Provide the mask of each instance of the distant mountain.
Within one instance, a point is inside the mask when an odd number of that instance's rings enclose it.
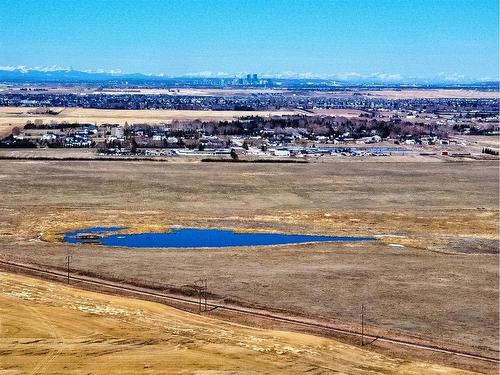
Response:
[[[232,85],[234,79],[245,78],[245,73],[233,74],[217,72],[213,73],[208,71],[188,74],[176,77],[172,76],[144,74],[140,73],[123,73],[119,71],[81,71],[56,67],[28,68],[23,66],[13,67],[0,67],[0,82],[9,83],[71,83],[106,84],[121,85],[125,84],[134,85],[211,86]],[[333,74],[323,74],[286,72],[281,73],[270,73],[259,75],[265,79],[267,86],[294,87],[330,87],[359,86],[376,87],[380,86],[401,87],[472,87],[498,89],[499,81],[474,80],[458,74],[446,75],[442,73],[433,78],[427,79],[412,77],[406,77],[399,74],[387,74],[383,73],[361,74],[356,72]]]
[[[127,80],[135,81],[156,80],[162,77],[157,76],[150,76],[138,73],[129,74],[125,74],[114,72],[88,72],[69,69],[53,70],[43,70],[20,68],[16,68],[14,69],[10,69],[0,70],[0,81],[13,82],[30,82],[34,83],[38,82],[43,83],[67,83],[92,82],[129,81]]]

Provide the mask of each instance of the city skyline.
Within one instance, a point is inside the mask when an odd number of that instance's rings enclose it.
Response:
[[[88,69],[78,70],[71,67],[54,66],[42,67],[29,67],[21,65],[18,66],[0,66],[0,80],[24,80],[28,82],[47,81],[53,80],[62,82],[67,80],[71,81],[75,79],[82,80],[86,77],[90,79],[123,79],[132,78],[144,80],[181,79],[207,79],[218,80],[244,79],[249,75],[257,75],[259,80],[278,80],[325,81],[349,84],[377,83],[396,84],[462,84],[499,83],[499,77],[474,77],[453,73],[449,74],[444,72],[431,76],[407,76],[396,73],[385,73],[379,72],[364,74],[357,72],[347,72],[319,74],[312,72],[295,72],[291,71],[279,72],[219,72],[205,71],[180,74],[155,74],[140,72],[126,72],[119,69]]]

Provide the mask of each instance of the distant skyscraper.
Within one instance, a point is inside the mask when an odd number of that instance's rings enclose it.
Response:
[[[246,74],[246,78],[245,79],[241,79],[242,82],[243,80],[243,84],[248,85],[255,85],[259,84],[259,82],[258,75],[254,73],[252,74]]]

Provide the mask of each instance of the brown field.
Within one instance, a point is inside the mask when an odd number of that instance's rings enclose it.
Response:
[[[91,87],[80,86],[76,87],[72,86],[55,86],[50,87],[48,86],[43,86],[44,92],[64,94],[76,93],[95,94],[115,94],[164,95],[217,96],[229,96],[268,93],[290,95],[297,92],[291,89],[273,88],[172,88],[151,88],[129,89],[124,88],[110,89],[98,89]],[[318,96],[351,97],[353,94],[391,99],[444,98],[489,98],[498,99],[500,94],[498,91],[469,89],[382,89],[379,90],[364,89],[345,87],[347,88],[339,88],[334,91],[298,91],[305,95]],[[0,93],[24,93],[19,90],[22,86],[0,86]],[[33,89],[37,86],[29,86]]]
[[[26,161],[2,160],[0,169],[0,259],[64,269],[64,257],[69,252],[74,254],[74,268],[77,272],[178,293],[189,293],[189,285],[204,276],[215,301],[284,312],[357,329],[361,302],[367,306],[367,328],[369,332],[408,337],[449,347],[498,356],[498,162],[411,163],[357,162],[327,162],[302,165],[189,163]],[[63,231],[98,225],[126,225],[133,231],[164,231],[175,225],[242,230],[360,236],[377,235],[378,241],[362,243],[344,243],[200,250],[108,249],[95,245],[68,245],[60,242]]]
[[[347,91],[315,92],[307,92],[307,94],[318,95],[326,95],[343,97],[350,96],[354,93],[358,93],[364,96],[370,96],[391,99],[441,98],[499,98],[499,92],[492,91],[465,89],[406,89],[396,90],[386,89],[378,90],[348,89]],[[141,89],[135,92],[141,94],[166,94],[185,95],[208,96],[226,96],[245,95],[257,93],[277,93],[285,95],[293,93],[293,90],[281,89],[253,88],[244,88],[238,89],[234,88],[218,89],[181,89],[179,91],[167,89]],[[114,91],[94,91],[97,93],[113,93],[118,94],[127,92],[128,91],[119,89]]]
[[[356,118],[360,116],[360,114],[365,114],[369,113],[369,112],[361,110],[351,109],[315,109],[311,112],[318,115],[329,116],[335,116],[342,117],[351,118],[355,117]]]
[[[7,123],[3,123],[5,124],[0,124],[0,138],[3,138],[11,134],[12,130],[16,125],[11,124]]]
[[[90,86],[56,86],[58,85],[50,86],[43,85],[38,87],[44,89],[43,93],[60,94],[69,94],[73,93],[86,94],[104,94],[113,95],[127,94],[150,95],[176,95],[199,96],[227,96],[244,95],[258,93],[279,93],[286,94],[291,92],[286,89],[274,88],[183,88],[149,88],[145,87],[137,88],[97,88]],[[0,85],[0,93],[26,93],[20,90],[24,86],[4,86]],[[30,85],[29,87],[32,91],[38,86]]]
[[[466,371],[425,363],[392,358],[328,339],[296,333],[251,328],[177,310],[160,304],[84,291],[35,279],[0,272],[1,354],[0,373],[48,373],[52,374],[87,373],[109,374],[114,373],[223,374],[253,374],[257,373],[278,374],[325,374],[330,373],[361,374],[385,373],[406,375],[411,374],[472,374]]]
[[[225,111],[181,110],[110,110],[78,108],[53,108],[54,111],[61,111],[56,115],[48,115],[28,114],[25,112],[35,110],[35,108],[19,107],[0,107],[0,133],[2,130],[10,132],[13,126],[21,126],[25,125],[27,121],[32,121],[39,119],[46,123],[53,121],[61,122],[64,121],[68,122],[89,123],[95,124],[112,123],[123,124],[127,121],[129,123],[147,123],[170,122],[174,120],[194,120],[196,119],[208,121],[213,120],[230,120],[245,116],[254,116],[289,115],[299,113],[299,111],[290,110],[268,111]]]
[[[480,136],[469,135],[465,136],[458,136],[452,137],[467,144],[470,149],[477,152],[481,152],[481,149],[486,147],[491,148],[498,151],[500,150],[500,136]]]
[[[354,95],[361,96],[388,99],[410,99],[427,98],[431,99],[446,98],[463,98],[476,99],[487,98],[498,99],[500,95],[498,91],[466,89],[382,89],[378,90],[351,88],[340,89],[333,91],[308,91],[308,95],[315,96],[325,96],[346,98],[351,97]]]
[[[209,89],[199,88],[201,89],[193,88],[158,89],[148,88],[143,88],[132,90],[120,89],[105,89],[92,91],[96,94],[118,94],[116,95],[127,93],[133,94],[162,95],[177,95],[200,96],[228,96],[243,95],[263,93],[268,94],[287,94],[289,91],[282,89],[256,88],[229,89]]]
[[[360,91],[361,94],[375,97],[379,97],[389,99],[405,99],[428,98],[432,99],[437,98],[484,98],[499,99],[499,91],[491,91],[464,89],[403,89],[401,90],[372,90]]]

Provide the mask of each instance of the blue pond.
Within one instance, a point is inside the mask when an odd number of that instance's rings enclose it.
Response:
[[[169,233],[147,233],[131,234],[115,233],[127,228],[113,227],[108,228],[96,227],[65,233],[64,241],[70,243],[86,243],[91,242],[106,246],[140,248],[186,248],[252,246],[274,245],[319,242],[341,242],[366,241],[375,239],[368,237],[344,237],[282,234],[268,233],[236,233],[232,231],[215,229],[173,228]]]

